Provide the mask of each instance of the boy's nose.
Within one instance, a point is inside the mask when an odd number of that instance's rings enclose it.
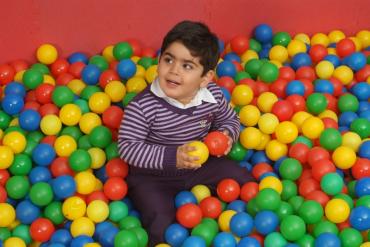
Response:
[[[170,72],[174,74],[178,74],[179,70],[179,65],[177,63],[173,63],[170,68]]]

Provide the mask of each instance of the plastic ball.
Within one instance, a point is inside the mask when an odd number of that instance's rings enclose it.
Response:
[[[195,185],[191,190],[191,192],[195,197],[198,203],[199,203],[204,199],[210,196],[211,196],[211,192],[209,188],[207,186],[203,185]]]
[[[83,114],[79,122],[79,126],[82,132],[86,134],[90,134],[91,131],[97,126],[101,125],[102,123],[102,121],[99,115],[95,113],[89,112],[84,114]]]
[[[304,42],[300,40],[294,39],[289,42],[289,43],[287,47],[288,53],[290,57],[294,57],[296,54],[301,53],[305,53],[307,50],[307,48]]]
[[[176,216],[177,221],[182,225],[187,228],[192,228],[198,224],[199,224],[202,218],[202,213],[201,209],[197,205],[190,203],[182,205],[177,209]]]
[[[262,210],[273,210],[277,209],[280,205],[281,203],[281,199],[279,193],[275,190],[270,188],[266,188],[262,190],[257,194],[256,199],[257,206]]]
[[[123,199],[126,195],[128,190],[126,182],[121,178],[117,177],[113,177],[111,178],[110,178],[105,182],[104,187],[103,189],[105,194],[109,199],[114,200],[119,200]]]
[[[59,176],[52,181],[52,188],[54,193],[58,198],[62,198],[62,199],[70,197],[74,195],[76,191],[76,183],[72,176],[66,175],[61,175],[63,176]]]
[[[28,179],[22,176],[11,176],[13,177],[9,178],[5,186],[8,197],[14,199],[21,199],[25,197],[29,191],[29,187],[30,187]]]
[[[168,227],[167,228],[165,232],[165,238],[166,242],[170,244],[172,246],[181,246],[182,243],[186,240],[189,235],[189,234],[186,228],[185,228],[179,224],[175,223],[176,224],[172,224]]]
[[[87,217],[93,221],[93,222],[98,223],[103,221],[108,218],[109,213],[109,209],[108,205],[104,202],[100,200],[94,200],[96,201],[92,201],[87,207]]]
[[[115,59],[119,61],[126,58],[130,58],[133,54],[133,49],[129,42],[118,42],[113,48],[113,55]]]
[[[287,242],[287,241],[283,236],[281,233],[277,232],[273,232],[269,234],[265,237],[265,238],[263,242],[264,245],[262,246],[269,247],[281,247],[286,246]]]
[[[339,131],[333,128],[327,128],[321,133],[320,138],[320,145],[326,149],[330,151],[332,151],[339,147],[342,143],[342,137]]]
[[[233,210],[226,210],[222,212],[219,217],[218,220],[219,227],[221,231],[230,231],[230,222],[232,218],[237,212]]]
[[[7,227],[11,225],[14,221],[16,216],[16,213],[14,209],[10,204],[6,203],[0,203],[0,219],[1,219],[0,223],[0,227]]]
[[[89,134],[89,140],[92,145],[96,147],[103,148],[105,148],[111,143],[112,139],[112,134],[110,130],[106,127],[101,125],[94,127]]]
[[[89,236],[91,237],[94,233],[95,229],[94,222],[89,218],[85,217],[81,217],[79,218],[74,220],[71,225],[70,230],[73,237],[81,236],[82,235]]]
[[[26,146],[26,139],[24,135],[19,132],[15,131],[14,131],[4,135],[2,140],[3,144],[4,145],[10,147],[15,154],[22,153]]]
[[[268,158],[274,161],[275,161],[286,155],[288,153],[288,149],[287,145],[276,140],[271,140],[266,146],[266,154]]]
[[[232,38],[230,42],[231,49],[236,53],[240,55],[241,54],[245,52],[249,47],[249,41],[247,37],[245,36],[240,35]]]
[[[7,95],[2,99],[1,104],[2,108],[4,112],[10,115],[14,115],[20,113],[22,109],[24,106],[24,101],[22,97],[18,95]]]
[[[292,103],[286,100],[278,100],[273,106],[271,112],[272,113],[276,116],[278,117],[279,121],[286,121],[290,120],[294,113],[294,109]]]
[[[241,132],[240,139],[241,143],[245,148],[249,149],[256,148],[259,144],[260,146],[262,136],[261,132],[256,128],[254,127],[247,127]]]
[[[293,180],[293,181],[297,179],[301,176],[303,168],[302,167],[298,160],[292,158],[288,158],[283,160],[279,168],[280,175],[285,179]]]
[[[364,206],[358,206],[353,209],[350,214],[349,219],[351,226],[357,230],[361,231],[368,230],[370,226],[368,219],[370,215],[370,211],[368,207]]]
[[[353,176],[355,179],[359,179],[367,177],[370,177],[370,161],[367,159],[362,158],[358,158],[355,163],[351,168],[351,172]]]
[[[327,194],[330,195],[334,195],[338,194],[342,191],[343,185],[343,180],[340,175],[339,175],[335,172],[333,173],[328,173],[323,176],[320,183],[321,185],[322,190]]]
[[[72,90],[65,86],[57,86],[52,93],[52,101],[56,106],[61,107],[66,104],[71,103],[72,103],[74,99],[74,95],[72,91]]]
[[[26,247],[26,243],[21,238],[17,237],[11,237],[7,238],[4,242],[4,247]]]
[[[333,77],[334,77],[339,80],[345,85],[348,85],[353,79],[353,73],[352,69],[347,66],[343,65],[336,67],[333,73]]]
[[[136,66],[134,62],[130,59],[122,59],[117,65],[117,72],[121,79],[127,80],[136,74]]]
[[[355,194],[359,197],[370,195],[370,178],[362,178],[358,180],[357,181],[355,187]]]
[[[341,244],[340,240],[336,234],[328,232],[323,232],[325,233],[320,234],[315,241],[315,246],[341,246]]]
[[[75,179],[76,185],[76,191],[81,194],[84,195],[85,195],[89,194],[93,192],[96,186],[96,180],[95,176],[91,173],[87,171],[84,171],[77,173],[74,179]]]
[[[298,134],[298,130],[296,126],[293,122],[287,121],[285,121],[280,123],[276,126],[275,131],[276,137],[279,142],[287,144],[292,142],[297,138]]]
[[[198,141],[194,141],[187,144],[191,147],[195,147],[195,150],[187,153],[189,154],[187,155],[198,157],[198,160],[195,160],[194,163],[201,165],[205,162],[207,161],[209,154],[208,147],[202,142]]]
[[[38,218],[31,224],[30,229],[30,234],[32,238],[33,239],[40,242],[44,242],[48,241],[51,237],[55,230],[55,228],[51,221],[49,219],[43,218]]]
[[[262,43],[267,43],[271,41],[273,37],[273,31],[271,27],[269,25],[265,24],[261,24],[257,26],[256,27],[254,31],[254,36],[256,40]]]
[[[343,146],[341,146],[337,148],[333,151],[332,158],[335,164],[338,168],[345,169],[351,168],[355,163],[356,161],[356,153],[351,148]]]
[[[210,154],[212,155],[219,156],[224,155],[226,151],[228,148],[229,140],[227,136],[223,133],[218,131],[214,131],[209,133],[208,133],[204,140],[205,145],[206,144]]]
[[[269,134],[270,134],[274,133],[276,128],[279,123],[279,121],[277,117],[274,114],[270,113],[265,113],[259,118],[258,122],[258,126],[262,133]]]
[[[286,48],[284,46],[280,45],[276,45],[272,47],[269,52],[269,56],[270,60],[275,60],[280,62],[283,63],[288,59],[288,52]]]
[[[332,199],[326,204],[325,209],[325,214],[328,220],[329,220],[334,223],[341,223],[347,220],[350,214],[350,208],[346,201],[342,199]]]
[[[74,220],[79,218],[85,215],[86,209],[86,204],[84,200],[77,196],[71,196],[73,197],[69,197],[63,202],[62,209],[63,214],[67,219],[71,220]]]
[[[269,62],[265,62],[260,68],[258,75],[261,81],[268,83],[270,83],[274,81],[278,78],[279,71],[277,66],[276,65]]]
[[[249,86],[245,85],[239,85],[235,87],[231,95],[231,99],[234,104],[237,105],[241,105],[241,106],[249,104],[252,101],[253,97],[253,92]]]
[[[266,188],[270,188],[275,190],[280,194],[282,193],[283,187],[283,186],[280,180],[277,178],[273,176],[268,176],[264,178],[263,178],[260,183],[259,186],[259,190],[262,190]]]
[[[199,203],[199,206],[202,212],[203,217],[213,218],[216,219],[221,213],[222,212],[222,208],[221,201],[215,197],[210,196],[205,198]]]
[[[255,106],[251,105],[246,105],[242,107],[239,113],[240,121],[244,126],[250,127],[256,125],[260,117],[260,113],[259,109]]]
[[[224,179],[220,181],[217,186],[217,194],[219,197],[219,198],[225,202],[230,202],[235,200],[239,197],[240,193],[240,185],[235,180],[231,179]]]

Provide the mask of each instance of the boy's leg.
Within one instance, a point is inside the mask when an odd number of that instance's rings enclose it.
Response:
[[[129,187],[129,196],[135,207],[140,213],[143,226],[147,231],[149,235],[149,246],[152,247],[159,243],[164,242],[164,232],[167,227],[174,222],[176,211],[174,203],[174,199],[177,193],[182,189],[183,184],[173,179],[168,179],[161,177],[139,175],[137,176],[129,176],[127,180]]]
[[[217,157],[210,157],[208,161],[200,168],[194,172],[190,177],[189,175],[186,185],[187,189],[188,189],[198,184],[203,184],[209,186],[214,192],[217,186],[217,185],[222,179],[229,178],[235,179],[241,186],[245,183],[251,181],[255,180],[247,170],[247,169],[239,166],[238,163],[225,157],[215,158]]]

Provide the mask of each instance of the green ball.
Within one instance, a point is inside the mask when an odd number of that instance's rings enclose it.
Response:
[[[326,194],[331,195],[335,195],[341,192],[343,188],[344,183],[342,178],[338,173],[334,172],[332,173],[328,173],[323,176],[321,180],[320,185],[322,189]]]
[[[241,72],[237,72],[237,73],[234,79],[236,80],[234,81],[238,83],[240,80],[248,78],[252,78],[251,77],[246,71],[239,71]]]
[[[65,219],[65,218],[62,211],[62,203],[57,201],[53,201],[55,202],[51,202],[44,210],[44,216],[50,220],[51,220],[54,225],[58,225],[63,223]]]
[[[138,93],[132,92],[127,92],[122,101],[123,106],[126,107],[130,102],[137,94]]]
[[[351,123],[350,127],[351,131],[355,132],[356,133],[363,139],[368,138],[370,135],[370,121],[364,118],[357,118]]]
[[[113,56],[119,61],[123,59],[127,59],[131,57],[133,54],[133,50],[131,46],[128,42],[120,42],[116,44],[113,49]]]
[[[52,94],[52,100],[55,105],[59,107],[61,107],[65,105],[65,104],[72,103],[74,99],[74,94],[72,90],[66,86],[57,86],[54,90]]]
[[[279,168],[279,171],[282,178],[294,181],[298,179],[301,176],[303,168],[299,161],[293,158],[287,158],[283,160]]]
[[[49,204],[53,199],[53,192],[51,187],[48,183],[44,182],[36,182],[31,188],[29,195],[32,203],[38,206],[45,206]]]
[[[266,188],[259,191],[259,192],[256,197],[256,203],[259,209],[262,210],[269,210],[273,211],[279,208],[279,207],[281,203],[281,199],[279,193],[275,190],[270,188]]]
[[[341,133],[336,129],[332,128],[328,128],[323,131],[322,132],[319,139],[320,143],[320,145],[324,148],[329,151],[333,151],[334,150],[342,144],[342,138]]]
[[[353,228],[344,228],[341,233],[340,231],[339,237],[341,241],[342,246],[344,247],[348,247],[359,246],[363,243],[363,239],[361,233],[357,230]]]
[[[290,241],[295,241],[302,237],[306,232],[306,227],[305,223],[301,217],[294,215],[289,215],[283,219],[280,225],[280,230],[285,239],[286,239]]]
[[[309,147],[310,148],[314,147],[313,146],[313,145],[312,141],[308,138],[304,136],[299,136],[292,142],[292,146],[297,143],[302,143]]]
[[[238,141],[234,143],[230,151],[227,156],[231,159],[237,161],[242,161],[247,154],[248,152],[248,150],[243,147],[239,141]]]
[[[4,136],[5,135],[14,131],[16,132],[20,132],[22,135],[26,136],[26,131],[21,128],[22,127],[16,126],[12,126],[8,127],[4,132]]]
[[[297,195],[297,191],[298,191],[296,183],[291,180],[282,180],[283,189],[281,195],[282,200],[286,201],[290,199],[292,197]]]
[[[103,56],[99,55],[96,55],[92,56],[89,60],[89,64],[92,64],[96,66],[101,70],[99,71],[104,71],[108,69],[109,67],[109,65],[107,61]]]
[[[347,185],[348,190],[348,194],[353,198],[355,198],[357,196],[355,192],[355,186],[357,181],[355,180],[350,181]]]
[[[370,195],[363,195],[365,196],[361,196],[356,202],[356,207],[363,206],[370,208]]]
[[[335,194],[334,199],[344,199],[342,200],[346,201],[350,208],[351,210],[354,206],[354,203],[352,198],[349,195],[341,193],[336,195]],[[358,199],[356,202],[356,206],[358,206]]]
[[[88,107],[88,102],[86,100],[82,99],[78,99],[73,102],[73,103],[79,107],[81,111],[82,115],[83,114],[90,112],[89,105]]]
[[[282,201],[279,207],[276,211],[277,216],[278,216],[280,221],[287,217],[288,216],[293,214],[293,208],[288,202]]]
[[[5,130],[9,125],[12,119],[13,118],[6,113],[5,112],[0,110],[0,129]]]
[[[109,220],[110,220],[116,223],[120,221],[127,216],[128,216],[128,207],[124,202],[120,201],[114,201],[109,204]]]
[[[204,223],[200,223],[192,229],[191,234],[191,236],[198,236],[204,239],[206,243],[206,246],[211,246],[213,240],[217,233],[218,232],[213,231],[213,230],[208,224]]]
[[[31,157],[33,149],[38,145],[38,142],[36,142],[33,140],[28,140],[26,144],[26,146],[23,152],[25,154]]]
[[[101,92],[103,90],[100,87],[92,85],[90,85],[86,86],[81,92],[80,95],[81,99],[86,100],[84,101],[88,101],[91,96],[95,93],[97,92]],[[83,112],[84,112],[82,108],[81,110]]]
[[[139,65],[143,66],[145,69],[146,70],[151,66],[153,65],[153,59],[150,57],[143,57],[139,59],[138,64]]]
[[[129,216],[124,217],[119,223],[119,228],[122,230],[128,230],[133,228],[140,227],[142,226],[140,220],[136,217],[128,215]]]
[[[89,135],[89,140],[92,145],[92,146],[96,147],[103,148],[107,147],[112,141],[112,134],[110,130],[107,127],[100,125],[93,128]]]
[[[63,128],[60,134],[61,135],[66,135],[70,136],[77,142],[79,139],[83,134],[81,130],[76,126],[67,126]]]
[[[114,246],[117,247],[138,247],[139,245],[139,243],[136,235],[134,232],[126,230],[120,230],[116,235],[114,239]]]
[[[289,204],[293,207],[294,213],[298,213],[299,208],[300,208],[304,201],[304,198],[301,196],[297,195],[292,197],[288,200]]]
[[[264,242],[264,246],[267,247],[285,247],[288,243],[284,237],[283,236],[283,235],[277,232],[273,232],[269,234],[268,234],[265,239]]]
[[[257,79],[257,77],[261,68],[263,64],[263,62],[261,60],[257,59],[251,59],[245,64],[244,68],[247,73],[254,79]]]
[[[89,135],[85,135],[81,136],[78,140],[78,148],[80,149],[87,150],[91,148],[92,146],[89,140]]]
[[[247,211],[250,215],[254,217],[260,210],[257,205],[257,202],[256,197],[252,199],[247,203]]]
[[[30,184],[26,176],[12,176],[7,180],[6,185],[5,185],[8,196],[13,199],[20,199],[24,198],[27,194],[30,188]]]
[[[252,38],[249,41],[249,48],[254,51],[258,53],[259,52],[261,51],[262,47],[262,45],[256,40]]]
[[[204,224],[208,225],[208,227],[212,229],[212,231],[216,233],[217,234],[219,230],[219,226],[216,220],[211,218],[204,218],[202,219],[200,224]]]
[[[32,69],[39,71],[39,72],[44,75],[46,74],[50,74],[50,71],[47,65],[40,63],[35,63],[31,66],[31,70]]]
[[[272,46],[279,45],[286,47],[287,47],[291,40],[289,33],[285,32],[277,32],[273,37],[272,42]]]
[[[265,62],[261,67],[259,71],[258,76],[260,79],[262,81],[266,83],[271,83],[277,79],[279,74],[279,70],[277,66],[276,65],[269,62]]]
[[[39,71],[36,69],[29,69],[25,71],[23,75],[23,84],[29,89],[34,89],[38,87],[39,85],[43,83],[43,74]]]
[[[313,236],[308,234],[304,234],[303,236],[296,241],[294,242],[297,244],[301,247],[314,247],[314,244],[315,240]]]
[[[28,132],[26,139],[28,140],[26,141],[32,140],[38,143],[43,139],[45,135],[40,131],[33,131],[29,133]]]
[[[105,149],[106,157],[108,161],[112,159],[117,158],[119,157],[118,148],[117,142],[111,142]]]
[[[321,93],[313,93],[307,97],[306,103],[307,111],[311,113],[317,115],[323,112],[326,108],[328,104],[328,102],[325,96]]]
[[[22,224],[19,224],[13,229],[12,234],[13,237],[17,237],[22,239],[27,245],[31,244],[32,240],[30,233],[30,226]]]
[[[348,111],[357,112],[357,111],[359,107],[359,102],[357,98],[353,95],[348,93],[341,96],[340,97],[338,101],[338,107],[341,113],[342,112],[346,112]]]
[[[317,202],[312,200],[307,200],[302,204],[298,211],[299,216],[303,219],[306,224],[314,224],[320,222],[324,214],[324,211],[320,203]]]
[[[11,237],[11,233],[9,229],[6,227],[0,227],[0,240],[3,241],[4,241],[10,237]]]
[[[134,232],[136,235],[138,242],[138,247],[146,247],[148,243],[148,234],[143,228],[139,227],[135,228],[130,229],[130,231]]]
[[[339,232],[337,226],[335,225],[336,224],[326,220],[322,220],[314,226],[313,233],[314,237],[316,238],[321,234],[326,232],[335,234],[336,236]]]
[[[15,155],[12,165],[9,168],[10,173],[13,175],[17,175],[22,176],[26,175],[31,171],[32,167],[32,162],[31,158],[27,154],[21,153]]]
[[[82,149],[78,149],[74,151],[73,151],[71,155],[68,158],[69,164],[72,170],[78,172],[84,171],[90,168],[92,161],[90,154],[86,150]]]

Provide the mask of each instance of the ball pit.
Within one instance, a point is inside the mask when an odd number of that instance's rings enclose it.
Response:
[[[160,243],[157,247],[174,246],[193,247],[202,246],[368,246],[370,241],[370,140],[370,97],[369,30],[361,30],[351,37],[339,30],[309,35],[302,33],[292,36],[285,32],[275,32],[268,24],[261,24],[254,29],[252,36],[238,35],[227,42],[216,70],[216,82],[241,119],[241,133],[239,141],[234,144],[228,156],[250,172],[257,181],[242,185],[231,179],[220,180],[214,195],[206,185],[196,185],[189,191],[181,191],[175,198],[177,222],[169,226],[164,234],[166,243]],[[1,91],[0,122],[0,246],[124,246],[147,247],[148,236],[127,196],[128,189],[125,181],[129,165],[119,159],[116,141],[120,120],[129,101],[156,78],[157,59],[153,50],[144,48],[135,40],[128,40],[104,48],[101,54],[90,56],[77,51],[64,59],[53,44],[43,44],[34,52],[37,61],[34,65],[20,59],[0,66]],[[196,143],[200,164],[206,161],[209,155],[222,156],[227,149],[225,135],[216,132],[208,136],[203,143]]]

